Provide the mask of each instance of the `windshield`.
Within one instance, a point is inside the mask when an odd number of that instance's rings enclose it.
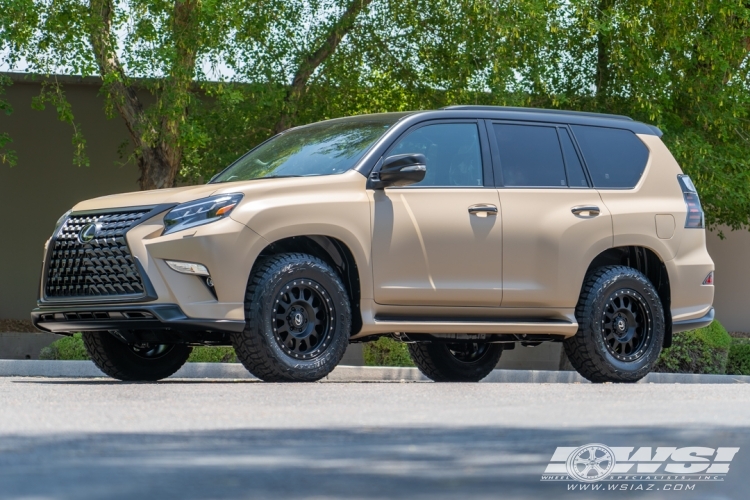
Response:
[[[387,129],[403,115],[394,113],[390,114],[373,115],[318,123],[290,130],[259,146],[242,157],[214,179],[213,183],[228,182],[277,177],[316,176],[342,173],[352,168],[372,144],[384,134]]]

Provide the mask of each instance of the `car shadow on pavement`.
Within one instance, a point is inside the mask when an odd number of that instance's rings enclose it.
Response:
[[[142,498],[177,499],[228,498],[280,499],[393,499],[516,499],[601,497],[605,492],[579,491],[575,482],[540,480],[557,446],[576,447],[591,443],[601,443],[611,447],[700,446],[714,448],[722,446],[741,447],[724,482],[695,482],[693,491],[661,491],[667,483],[650,481],[659,489],[644,491],[632,489],[650,482],[597,483],[629,488],[628,492],[612,491],[619,498],[698,498],[747,499],[746,479],[750,470],[750,458],[744,457],[750,450],[750,429],[746,428],[676,428],[510,429],[492,427],[426,428],[407,428],[395,426],[329,430],[317,429],[273,429],[159,433],[96,433],[49,435],[0,435],[0,490],[3,498],[124,499]]]
[[[143,381],[130,382],[111,379],[47,379],[26,379],[20,380],[11,380],[12,383],[25,384],[67,385],[150,385],[161,384],[165,385],[186,384],[231,384],[262,383],[262,381],[255,379],[165,379],[153,382]]]

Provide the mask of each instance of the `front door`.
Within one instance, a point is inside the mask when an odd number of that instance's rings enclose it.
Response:
[[[496,168],[495,172],[503,216],[503,308],[539,308],[540,315],[544,313],[543,308],[571,308],[576,305],[587,268],[597,254],[613,246],[612,217],[597,191],[592,187],[568,128],[564,126],[494,122],[489,127]]]
[[[375,302],[380,304],[438,306],[499,306],[502,299],[502,222],[498,192],[488,180],[486,188],[483,162],[489,160],[486,147],[483,158],[478,124],[474,122],[452,123],[431,123],[408,131],[386,155],[423,153],[427,160],[427,171],[424,181],[407,187],[391,187],[374,192],[374,220],[372,253]]]

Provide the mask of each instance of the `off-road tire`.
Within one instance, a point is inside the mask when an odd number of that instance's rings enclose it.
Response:
[[[308,382],[320,380],[329,374],[339,363],[347,348],[351,331],[351,307],[348,295],[340,277],[328,264],[317,258],[303,253],[287,253],[270,256],[259,262],[250,278],[245,297],[246,326],[243,332],[232,334],[231,339],[238,358],[250,373],[262,380],[270,382]],[[278,310],[277,302],[286,289],[300,283],[320,293],[319,300],[325,299],[329,306],[327,334],[317,341],[318,348],[308,355],[290,352],[274,331]],[[292,356],[306,356],[301,359]]]
[[[564,349],[573,367],[584,377],[592,382],[636,382],[649,373],[659,358],[665,334],[665,318],[662,304],[654,285],[640,272],[627,266],[607,266],[596,269],[585,280],[575,312],[579,327],[576,335],[564,340]],[[640,303],[641,298],[650,333],[643,345],[632,354],[633,360],[629,361],[616,358],[608,347],[605,338],[604,316],[607,303],[616,292],[630,294]]]
[[[408,349],[412,360],[422,373],[435,382],[477,382],[486,377],[496,366],[501,356],[503,348],[501,344],[495,344],[487,343],[482,346],[487,349],[478,359],[469,362],[458,359],[450,350],[451,344],[443,342],[417,342],[408,344]]]
[[[192,351],[192,347],[182,344],[170,345],[165,353],[155,358],[151,359],[138,355],[130,345],[124,343],[108,332],[85,332],[82,336],[85,347],[91,359],[100,370],[111,377],[124,381],[156,381],[172,375],[184,365]]]

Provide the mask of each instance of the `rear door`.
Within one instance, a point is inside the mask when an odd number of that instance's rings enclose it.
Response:
[[[554,307],[575,307],[584,276],[589,264],[597,254],[613,245],[612,219],[598,192],[592,187],[569,129],[564,125],[500,121],[487,121],[503,221],[503,307],[537,308]]]

